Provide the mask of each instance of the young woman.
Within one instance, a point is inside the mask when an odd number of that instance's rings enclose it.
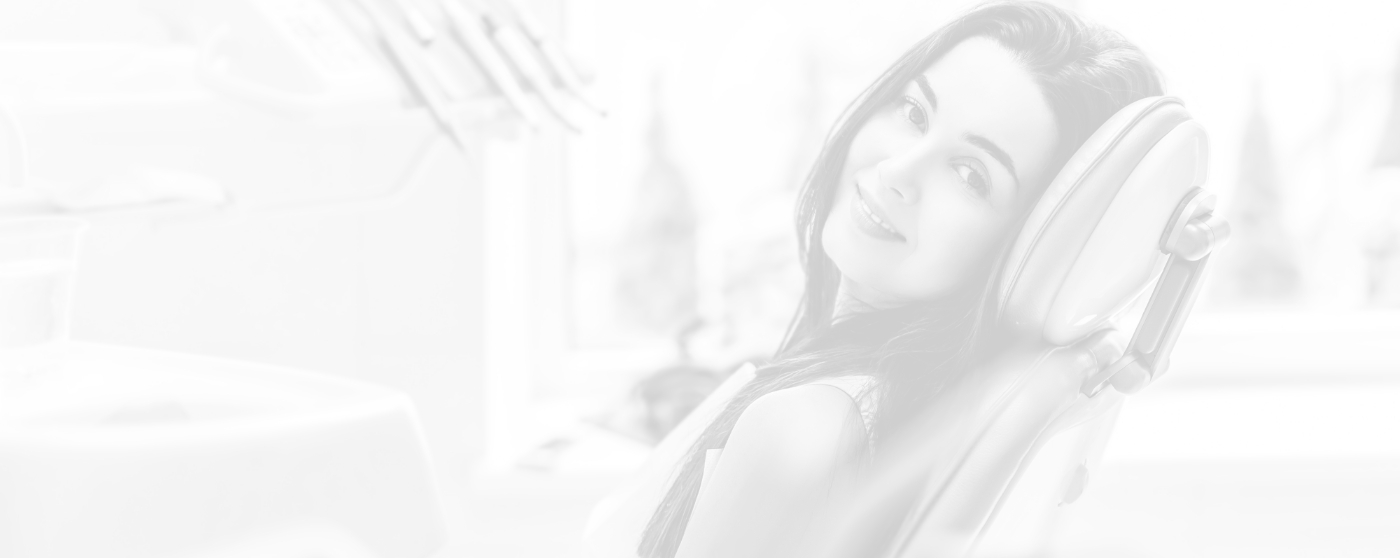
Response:
[[[723,408],[674,467],[663,496],[652,508],[645,527],[623,546],[645,558],[791,556],[833,510],[842,489],[852,485],[866,459],[881,449],[881,441],[926,405],[935,404],[940,389],[998,351],[988,315],[989,294],[1001,256],[1028,211],[1068,157],[1112,114],[1134,100],[1162,93],[1157,73],[1143,53],[1116,33],[1088,23],[1053,5],[1030,2],[1000,2],[979,6],[933,32],[896,61],[847,110],[828,139],[800,195],[796,215],[800,252],[807,279],[803,298],[780,350]]]

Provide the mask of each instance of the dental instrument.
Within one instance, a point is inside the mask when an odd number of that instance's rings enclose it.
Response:
[[[413,34],[423,46],[430,46],[436,39],[436,32],[433,25],[422,12],[412,5],[411,0],[391,0],[391,2],[402,15],[407,26]]]
[[[467,149],[466,134],[452,117],[447,100],[442,98],[430,85],[431,79],[419,68],[415,66],[409,53],[413,48],[409,39],[400,35],[401,31],[391,21],[389,17],[373,5],[376,0],[352,0],[372,24],[375,34],[375,40],[405,84],[417,98],[421,100],[441,129],[462,149]]]
[[[446,15],[452,36],[475,61],[529,127],[536,130],[540,128],[541,117],[522,89],[509,65],[493,45],[482,26],[481,22],[464,8],[452,0],[442,0],[440,5]]]
[[[545,33],[542,26],[531,15],[521,8],[512,0],[500,0],[520,28],[542,56],[548,67],[565,89],[583,104],[600,116],[606,116],[607,112],[584,92],[584,85],[577,71],[570,62],[560,46]]]
[[[457,100],[466,98],[468,94],[461,79],[453,75],[454,72],[445,65],[446,61],[439,55],[446,54],[442,49],[448,45],[440,45],[437,40],[438,36],[437,25],[421,10],[414,6],[412,0],[390,0],[389,2],[400,15],[405,25],[417,41],[423,51],[421,58],[426,69],[445,96],[449,103]]]
[[[564,108],[566,104],[558,96],[546,69],[541,66],[536,56],[532,53],[533,47],[528,38],[515,26],[508,25],[483,8],[479,13],[482,20],[492,41],[524,80],[534,91],[548,110],[567,128],[577,133],[581,130]],[[443,0],[450,3],[454,0]]]

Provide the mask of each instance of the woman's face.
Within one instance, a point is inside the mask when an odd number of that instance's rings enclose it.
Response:
[[[885,308],[937,298],[955,288],[985,264],[995,244],[1002,238],[1021,204],[1028,200],[1045,180],[1057,136],[1053,114],[1033,78],[1008,50],[988,38],[972,38],[960,43],[904,87],[896,99],[878,108],[853,139],[834,203],[821,235],[825,251],[842,273],[840,292],[872,307]]]

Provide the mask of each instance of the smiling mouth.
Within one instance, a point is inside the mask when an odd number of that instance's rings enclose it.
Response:
[[[900,232],[878,216],[866,202],[861,188],[858,183],[855,188],[857,197],[854,204],[855,212],[859,214],[856,219],[861,228],[874,236],[902,242],[908,241]]]

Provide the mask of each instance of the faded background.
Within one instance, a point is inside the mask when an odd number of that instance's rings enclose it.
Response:
[[[220,51],[220,23],[240,1],[7,0],[0,4],[0,96],[29,140],[30,185],[90,219],[72,310],[73,338],[285,365],[366,380],[407,392],[417,405],[442,484],[451,530],[441,556],[556,556],[575,544],[590,506],[638,466],[664,428],[739,363],[771,355],[801,293],[791,212],[796,191],[837,112],[904,49],[971,3],[958,1],[532,0],[525,3],[578,64],[607,117],[579,116],[581,133],[523,129],[478,72],[453,73],[465,148],[437,139],[430,119],[360,42],[331,53],[324,81],[307,80],[267,42]],[[1055,556],[1400,556],[1400,220],[1400,6],[1384,1],[1065,0],[1057,3],[1120,31],[1148,53],[1212,139],[1208,184],[1234,228],[1162,380],[1128,400],[1105,462],[1057,535]],[[211,51],[228,55],[232,76],[286,93],[262,96],[198,76]]]

